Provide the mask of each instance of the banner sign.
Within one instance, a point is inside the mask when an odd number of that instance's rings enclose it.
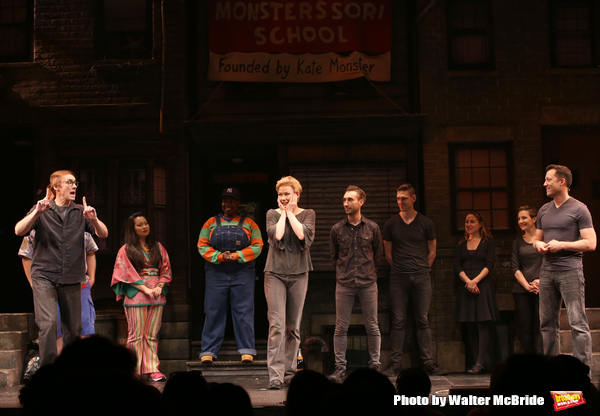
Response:
[[[209,80],[272,82],[330,82],[366,76],[375,81],[390,81],[390,70],[392,0],[351,1],[347,0],[270,1],[252,0],[240,1],[230,0],[209,0]]]

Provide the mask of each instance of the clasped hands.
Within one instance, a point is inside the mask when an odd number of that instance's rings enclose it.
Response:
[[[529,289],[528,287],[529,292],[536,294],[539,294],[539,279],[536,279],[530,282],[529,283]]]
[[[222,255],[224,262],[234,262],[236,261],[233,253],[226,251],[227,252],[223,252]]]
[[[162,293],[163,288],[158,286],[156,286],[156,287],[152,289],[148,288],[147,289],[145,292],[146,294],[147,295],[155,299],[157,299]]]
[[[538,241],[535,243],[535,247],[540,254],[545,254],[548,252],[556,252],[562,250],[562,243],[559,241],[554,239],[545,244],[543,241]]]
[[[477,285],[477,283],[472,280],[470,280],[465,284],[465,288],[470,292],[474,294],[480,294],[480,291]]]

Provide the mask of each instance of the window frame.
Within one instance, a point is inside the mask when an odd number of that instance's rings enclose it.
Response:
[[[125,56],[109,55],[107,54],[108,46],[107,32],[105,29],[105,0],[100,0],[97,4],[97,13],[98,19],[97,23],[96,46],[96,59],[100,61],[124,61],[133,60],[154,59],[154,52],[155,44],[153,22],[153,0],[145,0],[146,14],[146,26],[145,33],[150,40],[148,53],[143,56]],[[122,31],[120,32],[124,33],[127,31]]]
[[[460,211],[466,211],[458,208],[458,193],[462,190],[470,190],[474,192],[488,192],[491,194],[495,191],[506,191],[506,209],[502,209],[494,210],[490,202],[490,212],[497,211],[506,211],[506,228],[495,228],[493,219],[482,213],[490,230],[493,230],[495,234],[502,234],[513,233],[515,228],[514,221],[510,221],[514,218],[514,181],[513,177],[514,165],[511,142],[460,142],[456,143],[449,143],[450,192],[451,196],[451,219],[452,231],[456,234],[464,233],[464,223],[458,220],[458,215]],[[504,150],[506,158],[506,186],[494,186],[480,187],[472,186],[470,187],[458,186],[456,159],[457,152],[462,150],[468,150],[472,151],[483,150]]]
[[[10,55],[4,55],[0,54],[0,63],[33,62],[33,40],[34,4],[34,0],[25,0],[26,16],[25,22],[20,23],[0,24],[0,27],[13,27],[23,32],[26,38],[26,44],[25,49],[22,54]],[[14,2],[13,4],[13,10],[14,8]]]
[[[449,70],[491,70],[495,69],[493,41],[493,27],[491,6],[489,0],[454,0],[447,3],[446,15],[448,51],[448,66]],[[459,36],[472,35],[478,34],[482,35],[486,39],[487,54],[487,58],[486,62],[478,63],[468,63],[458,62],[453,52],[453,46],[455,38]],[[487,28],[469,27],[457,28],[453,27],[452,18],[454,11],[470,3],[479,3],[485,4],[487,8]]]
[[[577,0],[578,4],[583,3],[587,3],[588,17],[588,30],[569,31],[565,30],[561,31],[557,27],[558,12],[561,5],[573,6],[573,0],[549,0],[548,4],[549,10],[548,16],[549,20],[548,24],[550,43],[549,47],[550,51],[550,66],[553,68],[595,68],[599,65],[598,50],[598,30],[595,24],[594,24],[599,16],[600,6],[596,5],[593,0]],[[589,64],[575,64],[571,65],[559,62],[561,59],[565,59],[559,52],[558,42],[565,39],[585,39],[589,41]]]

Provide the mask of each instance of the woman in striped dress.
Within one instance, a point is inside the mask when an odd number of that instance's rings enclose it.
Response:
[[[167,378],[158,370],[159,362],[157,354],[158,340],[157,336],[161,326],[163,308],[166,303],[166,294],[172,277],[169,257],[164,247],[153,239],[150,233],[150,227],[145,217],[140,213],[136,213],[128,218],[125,230],[125,243],[118,252],[112,278],[111,285],[117,296],[117,300],[123,299],[123,303],[128,325],[128,333],[127,346],[137,355],[137,366],[136,371],[137,375],[147,374],[151,381],[162,381]]]

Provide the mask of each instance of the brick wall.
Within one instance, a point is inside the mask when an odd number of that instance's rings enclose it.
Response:
[[[460,332],[451,315],[454,305],[452,259],[453,251],[460,237],[450,231],[450,212],[448,142],[453,141],[510,141],[512,146],[515,209],[522,204],[541,206],[546,200],[542,187],[544,171],[542,156],[541,121],[545,106],[596,106],[597,94],[600,84],[596,69],[559,70],[550,68],[547,2],[542,0],[490,2],[492,9],[495,69],[488,71],[451,71],[447,70],[446,1],[438,1],[418,25],[421,105],[422,112],[428,116],[423,136],[424,146],[424,175],[427,212],[433,218],[437,218],[438,242],[438,256],[435,266],[435,280],[436,288],[432,311],[439,354],[441,348],[456,353],[456,342],[460,342]],[[510,249],[514,235],[497,235],[498,256],[494,272],[498,279],[497,293],[500,303],[510,305],[510,287],[513,279],[509,269]],[[550,119],[546,124],[561,123]],[[428,2],[420,1],[419,6],[424,7]]]

